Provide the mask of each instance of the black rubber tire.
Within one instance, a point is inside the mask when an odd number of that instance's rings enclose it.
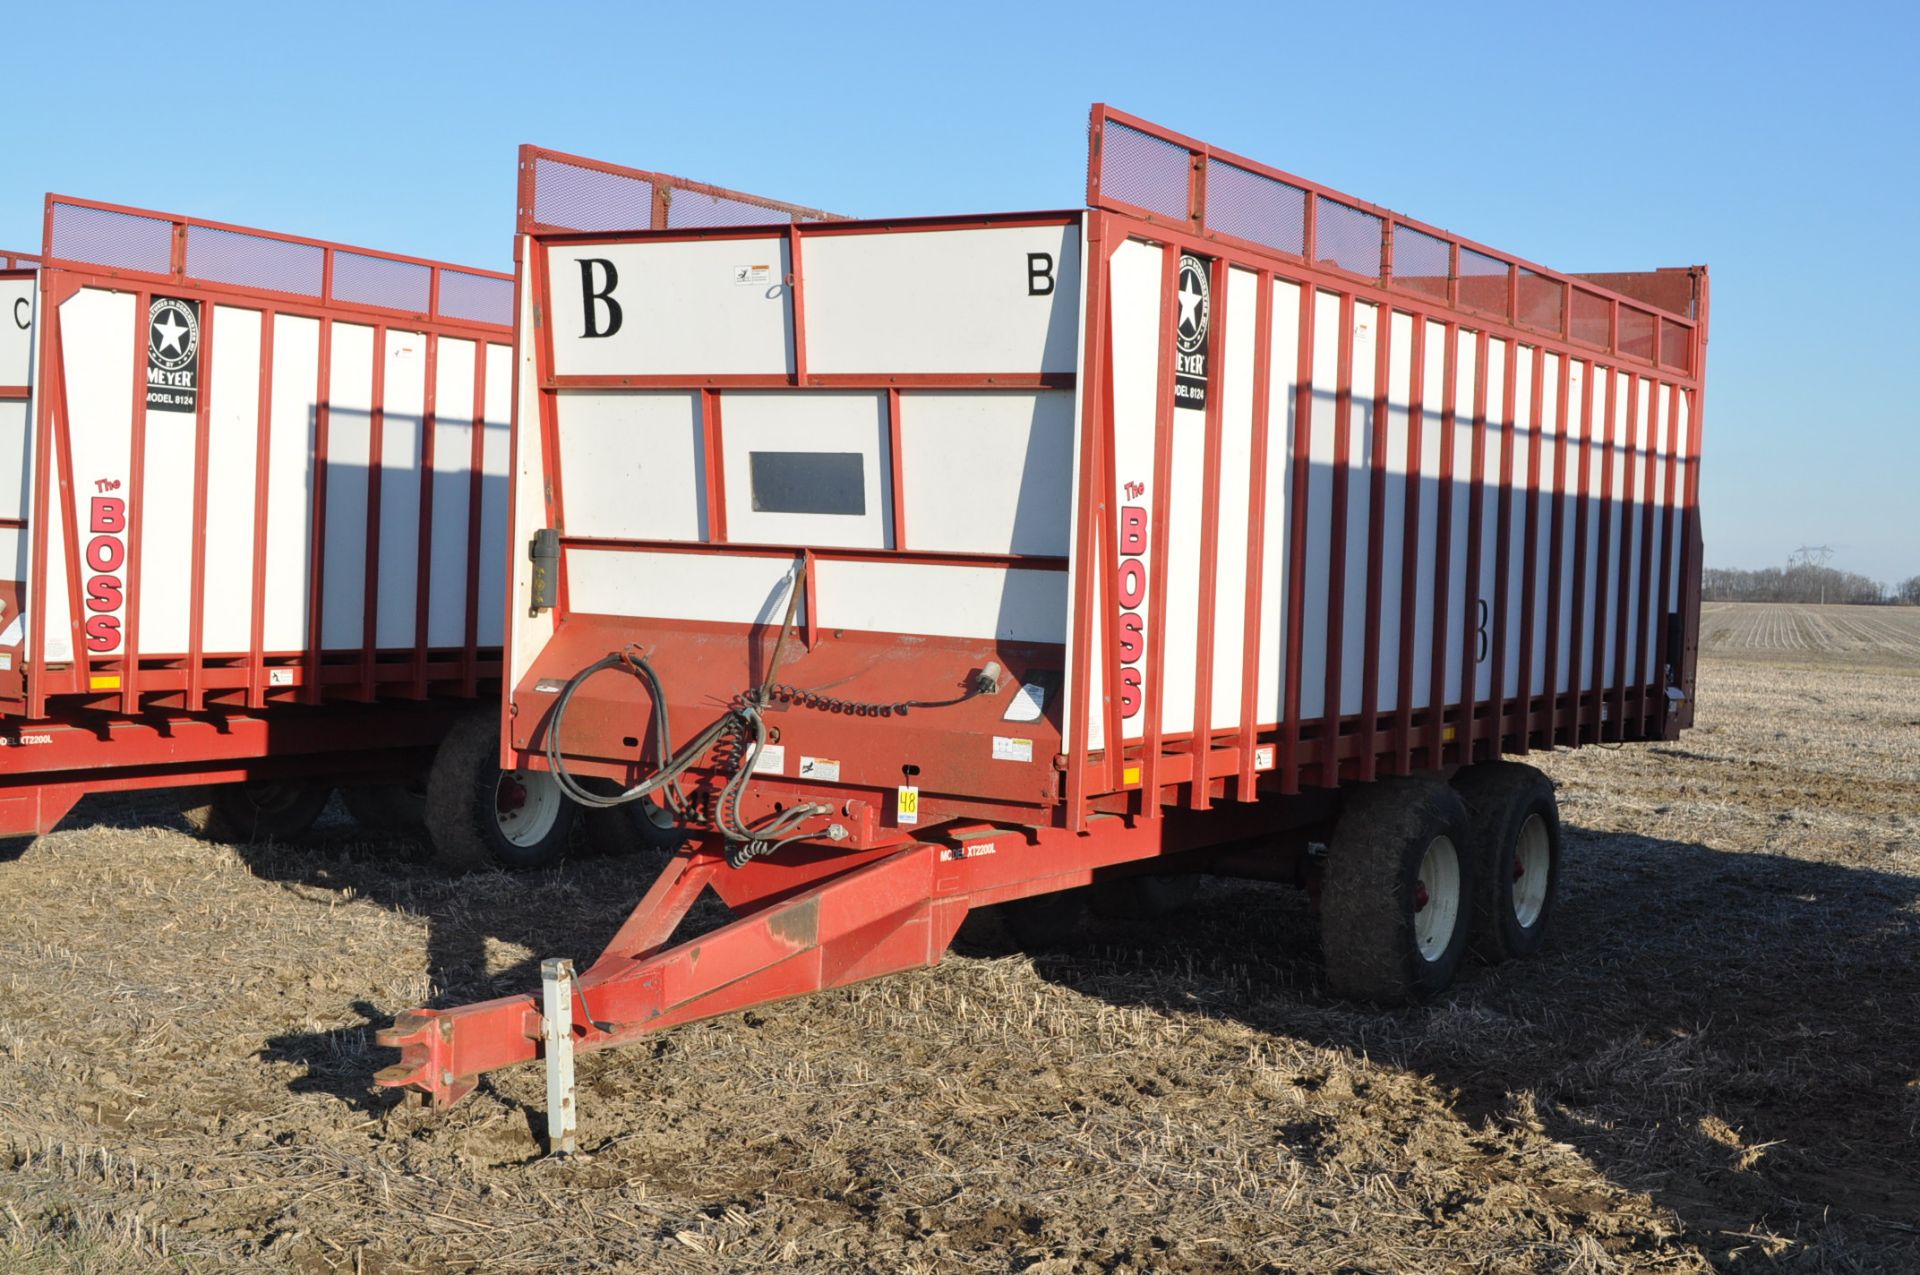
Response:
[[[609,808],[586,807],[581,810],[581,821],[586,842],[593,853],[606,856],[645,855],[655,857],[671,854],[687,839],[688,833],[674,825],[670,813],[653,799],[644,798]]]
[[[504,775],[498,765],[498,715],[490,708],[461,718],[442,740],[429,771],[426,792],[426,820],[428,836],[439,862],[456,870],[478,870],[496,866],[516,870],[543,868],[560,862],[566,853],[579,807],[556,790],[560,804],[552,824],[537,840],[524,844],[508,839],[495,814]]]
[[[257,842],[297,840],[309,831],[325,808],[333,792],[331,785],[300,779],[284,779],[180,789],[177,794],[180,811],[195,834],[216,841],[245,844]]]
[[[367,830],[381,832],[417,833],[426,827],[426,796],[424,776],[409,783],[400,782],[343,786],[339,791],[344,804],[357,823]]]
[[[1202,877],[1195,873],[1133,875],[1096,882],[1089,890],[1089,906],[1094,915],[1105,920],[1128,922],[1150,921],[1184,909],[1193,903],[1199,892]]]
[[[1321,898],[1322,943],[1329,987],[1337,996],[1388,1006],[1416,1003],[1435,996],[1450,986],[1470,942],[1476,886],[1471,824],[1465,805],[1451,787],[1434,779],[1392,779],[1356,786],[1346,793],[1330,846]],[[1418,878],[1425,852],[1443,835],[1452,843],[1459,880],[1454,895],[1455,916],[1444,946],[1423,955],[1416,934],[1417,916],[1426,905]]]
[[[1554,785],[1546,775],[1532,766],[1499,760],[1470,766],[1459,771],[1452,782],[1469,810],[1482,885],[1476,897],[1473,943],[1474,953],[1488,963],[1531,956],[1546,943],[1557,897],[1560,874],[1562,836]],[[1520,837],[1532,818],[1539,817],[1546,836],[1547,876],[1544,899],[1532,924],[1522,925],[1515,905],[1517,884],[1522,878]]]

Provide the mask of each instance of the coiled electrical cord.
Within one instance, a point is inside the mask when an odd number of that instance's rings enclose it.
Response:
[[[678,820],[693,814],[678,780],[702,758],[713,752],[715,769],[728,774],[712,810],[712,825],[728,844],[726,860],[735,869],[807,836],[796,830],[811,817],[831,813],[831,806],[803,802],[749,827],[740,815],[741,798],[767,744],[767,728],[760,710],[772,702],[861,717],[905,716],[910,709],[949,707],[998,688],[999,665],[988,664],[961,695],[942,701],[909,700],[880,705],[840,699],[774,681],[795,616],[805,558],[799,558],[787,577],[789,592],[785,616],[765,679],[756,691],[736,697],[728,709],[662,763],[649,778],[610,797],[588,791],[566,767],[561,741],[566,714],[575,693],[596,673],[622,667],[643,683],[652,702],[652,734],[664,749],[672,738],[667,700],[661,679],[643,652],[633,643],[578,671],[564,686],[549,713],[545,750],[549,770],[564,793],[579,804],[604,810],[662,793]]]

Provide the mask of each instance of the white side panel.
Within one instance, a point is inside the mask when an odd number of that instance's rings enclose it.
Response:
[[[1143,520],[1152,505],[1160,311],[1159,296],[1164,255],[1161,249],[1131,239],[1114,251],[1110,273],[1113,359],[1114,472],[1117,489],[1110,497],[1123,522],[1134,509]],[[1123,532],[1114,604],[1125,626],[1139,625],[1136,636],[1122,635],[1123,653],[1140,653],[1117,671],[1111,693],[1122,701],[1122,739],[1139,739],[1145,732],[1144,700],[1136,700],[1129,688],[1147,664],[1145,635],[1150,624],[1150,592],[1142,588],[1137,599],[1125,593],[1129,581],[1146,581],[1152,573],[1151,534],[1130,545]],[[1138,562],[1138,571],[1127,563]]]
[[[784,618],[794,558],[572,548],[565,553],[571,603],[575,612],[672,620],[777,626]],[[796,623],[805,622],[805,596],[796,612]]]
[[[1300,287],[1277,278],[1273,283],[1268,395],[1269,413],[1262,568],[1259,596],[1261,615],[1256,725],[1276,725],[1284,715],[1284,652],[1286,628],[1286,571],[1291,518],[1292,457],[1296,430]]]
[[[811,237],[803,249],[805,331],[809,373],[1073,373],[1076,369],[1078,345],[1076,327],[1080,291],[1079,224]]]
[[[545,521],[544,492],[546,477],[538,428],[540,392],[534,341],[521,339],[511,352],[510,370],[518,370],[516,396],[510,413],[516,422],[511,435],[511,513],[514,538],[525,543]],[[555,630],[555,608],[534,612],[531,607],[532,566],[528,555],[520,551],[491,564],[482,556],[479,574],[483,580],[490,574],[511,582],[512,605],[496,623],[511,624],[507,655],[506,686],[513,687],[521,681]],[[534,332],[535,296],[524,265],[538,249],[524,236],[516,241],[516,259],[523,263],[520,280],[516,332],[523,334]],[[573,604],[579,608],[578,581],[570,576]]]
[[[1604,686],[1610,688],[1617,684],[1620,669],[1619,620],[1625,602],[1621,587],[1625,565],[1624,540],[1626,524],[1624,509],[1629,496],[1626,490],[1626,454],[1629,443],[1628,418],[1629,396],[1632,392],[1632,379],[1626,372],[1611,372],[1614,385],[1612,423],[1613,445],[1610,450],[1608,471],[1612,496],[1609,524],[1610,545],[1602,580],[1608,601],[1604,638],[1605,642]]]
[[[1307,424],[1309,433],[1304,596],[1303,601],[1303,643],[1299,695],[1300,716],[1309,721],[1324,715],[1329,623],[1331,535],[1331,511],[1334,476],[1337,374],[1339,343],[1339,297],[1317,290],[1313,297],[1312,403]]]
[[[1400,646],[1406,628],[1419,629],[1415,615],[1403,615],[1403,588],[1409,566],[1406,554],[1408,487],[1410,464],[1409,408],[1411,389],[1413,321],[1410,315],[1394,312],[1389,332],[1388,401],[1386,432],[1384,504],[1382,510],[1382,559],[1377,661],[1379,684],[1377,704],[1380,711],[1396,711],[1401,705]]]
[[[1259,480],[1249,473],[1253,436],[1255,338],[1259,304],[1258,275],[1234,268],[1228,272],[1224,360],[1218,374],[1221,403],[1221,449],[1212,642],[1211,728],[1218,730],[1240,725],[1247,606],[1248,514],[1251,501],[1250,481]]]
[[[254,519],[258,474],[261,311],[217,305],[213,311],[211,370],[208,379],[208,441],[206,522],[198,537],[204,544],[205,575],[202,616],[202,652],[209,654],[242,654],[250,648],[254,546]]]
[[[816,560],[816,592],[822,626],[838,629],[1057,644],[1066,641],[1066,572],[997,567],[833,560]]]
[[[1566,693],[1573,688],[1573,665],[1581,649],[1582,636],[1573,630],[1573,609],[1578,583],[1575,572],[1576,544],[1580,534],[1579,500],[1582,466],[1582,402],[1587,364],[1569,358],[1567,365],[1566,417],[1562,424],[1564,455],[1561,466],[1562,562],[1558,590],[1560,653],[1555,693]]]
[[[377,584],[376,645],[382,649],[411,648],[415,643],[419,577],[426,337],[422,334],[389,330],[386,336],[380,464],[379,574]]]
[[[1199,635],[1199,575],[1205,459],[1205,411],[1176,406],[1172,413],[1170,473],[1159,478],[1167,487],[1169,508],[1166,549],[1161,699],[1161,731],[1166,736],[1193,730]]]
[[[1586,476],[1588,490],[1586,579],[1580,639],[1582,643],[1582,691],[1600,686],[1605,672],[1598,666],[1605,647],[1597,615],[1602,580],[1608,565],[1601,553],[1600,539],[1603,481],[1607,472],[1610,431],[1607,415],[1609,373],[1605,367],[1590,363],[1584,365],[1586,370]]]
[[[905,489],[906,547],[917,550],[1009,554],[1067,555],[1073,509],[1074,394],[1070,391],[928,392],[904,392],[900,397],[901,472]]]
[[[557,374],[677,375],[788,374],[793,370],[793,338],[787,278],[792,269],[785,237],[778,238],[579,245],[556,244],[546,249],[552,302],[548,315]],[[591,330],[607,334],[591,337],[583,270],[590,271],[594,295]],[[613,283],[609,288],[606,263],[612,265]],[[608,302],[618,307],[618,327]]]
[[[197,422],[193,413],[147,410],[142,508],[137,513],[142,531],[139,562],[129,564],[129,585],[133,585],[137,574],[138,606],[137,650],[142,657],[186,653],[189,646],[191,579],[196,534],[193,519],[193,499]]]
[[[435,377],[436,383],[433,461],[431,478],[433,530],[429,561],[428,645],[437,648],[459,647],[464,643],[472,497],[472,464],[475,346],[471,340],[444,338],[439,342]],[[483,572],[498,565],[482,561]]]
[[[134,294],[86,288],[60,305],[60,316],[75,507],[83,580],[91,573],[86,558],[89,543],[102,534],[119,541],[121,567],[112,573],[127,581],[125,533],[91,533],[90,501],[103,492],[128,501],[129,520],[144,517],[144,510],[131,508],[131,446],[134,404],[128,364],[137,332]],[[47,616],[48,659],[71,658],[71,636],[63,613]],[[117,614],[122,626],[90,653],[101,657],[123,651],[128,610],[123,607],[87,612],[88,617]],[[58,551],[59,541],[49,541],[49,566],[59,557],[64,577],[64,554]],[[184,417],[188,422],[188,472],[191,476],[192,417]],[[162,575],[157,587],[166,587]]]
[[[275,317],[271,401],[263,635],[264,650],[279,653],[304,650],[308,640],[312,517],[314,488],[315,400],[318,372],[319,322],[313,319],[284,316]]]
[[[326,453],[325,532],[322,610],[322,647],[329,650],[358,649],[364,645],[363,631],[372,398],[373,330],[366,326],[336,322],[333,326]]]
[[[1364,704],[1365,657],[1368,639],[1366,625],[1372,463],[1374,458],[1374,419],[1379,331],[1378,307],[1357,303],[1353,308],[1351,388],[1349,417],[1346,532],[1343,572],[1345,580],[1342,608],[1340,713],[1347,716],[1360,714]]]
[[[1535,695],[1547,692],[1548,634],[1550,618],[1559,606],[1558,582],[1551,573],[1554,527],[1564,527],[1563,491],[1556,472],[1563,457],[1557,398],[1561,367],[1560,355],[1547,353],[1542,364],[1539,498],[1535,503],[1539,513],[1533,586],[1535,601],[1531,680],[1527,693]],[[1571,558],[1565,550],[1564,529],[1560,571],[1563,577]],[[1556,630],[1564,634],[1564,624]]]
[[[884,395],[868,392],[825,393],[813,392],[735,392],[721,397],[727,538],[733,542],[871,548],[891,548],[891,469]],[[755,493],[754,453],[797,453],[858,455],[863,496],[858,514],[798,513],[759,509]]]
[[[1506,581],[1507,612],[1501,694],[1510,698],[1520,695],[1520,671],[1523,630],[1526,626],[1526,549],[1533,522],[1530,472],[1532,453],[1531,431],[1536,427],[1532,402],[1534,349],[1521,345],[1516,349],[1511,468],[1511,492]]]
[[[1676,428],[1672,445],[1677,455],[1673,483],[1674,488],[1673,499],[1674,510],[1670,527],[1669,557],[1671,564],[1668,610],[1678,610],[1684,587],[1681,576],[1684,541],[1683,534],[1686,496],[1689,489],[1691,442],[1690,395],[1683,391],[1677,395]],[[1678,657],[1676,652],[1671,658],[1677,663]]]
[[[1452,447],[1447,625],[1444,704],[1460,704],[1464,698],[1461,670],[1465,643],[1478,627],[1478,601],[1467,593],[1469,511],[1472,486],[1473,403],[1479,344],[1477,334],[1462,331],[1456,337],[1454,421]]]
[[[25,386],[33,382],[34,312],[37,301],[37,278],[0,278],[0,386]]]
[[[513,351],[506,344],[490,343],[486,346],[482,445],[480,542],[477,599],[477,646],[498,647],[504,638],[506,573],[501,565],[507,558],[507,492],[511,445]]]
[[[1434,629],[1439,562],[1438,531],[1441,488],[1439,481],[1444,402],[1445,326],[1437,321],[1427,321],[1424,343],[1421,395],[1422,415],[1419,467],[1421,490],[1416,580],[1411,702],[1415,708],[1429,707],[1432,699]]]
[[[1496,638],[1499,529],[1498,508],[1504,444],[1501,427],[1510,419],[1504,380],[1511,345],[1502,339],[1488,341],[1483,451],[1481,468],[1476,477],[1481,496],[1481,518],[1479,542],[1478,592],[1469,626],[1475,643],[1474,696],[1479,702],[1492,698],[1493,644]]]
[[[569,534],[588,537],[699,541],[707,534],[706,477],[699,393],[675,391],[617,392],[581,391],[559,395],[558,434],[566,525]]]

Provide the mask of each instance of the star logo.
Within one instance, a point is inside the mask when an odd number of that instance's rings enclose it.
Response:
[[[1210,314],[1210,284],[1207,264],[1196,256],[1184,255],[1180,258],[1175,296],[1179,304],[1177,334],[1179,347],[1182,352],[1191,354],[1203,351],[1207,342]]]
[[[192,303],[175,298],[155,297],[150,308],[149,358],[152,366],[167,371],[177,371],[190,365],[197,355],[198,337],[198,315]]]

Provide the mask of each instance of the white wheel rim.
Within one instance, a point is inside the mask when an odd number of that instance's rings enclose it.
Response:
[[[1443,835],[1432,840],[1423,856],[1414,890],[1414,934],[1416,946],[1423,960],[1430,962],[1438,961],[1449,947],[1459,919],[1461,896],[1461,875],[1458,851],[1451,839]]]
[[[1551,851],[1548,830],[1543,817],[1536,813],[1529,816],[1522,826],[1517,839],[1512,867],[1511,901],[1515,920],[1522,929],[1530,928],[1538,922],[1545,908],[1551,873]]]
[[[508,842],[522,848],[535,846],[549,835],[559,819],[565,797],[550,774],[536,771],[516,770],[501,773],[495,791],[494,815],[497,827]]]

